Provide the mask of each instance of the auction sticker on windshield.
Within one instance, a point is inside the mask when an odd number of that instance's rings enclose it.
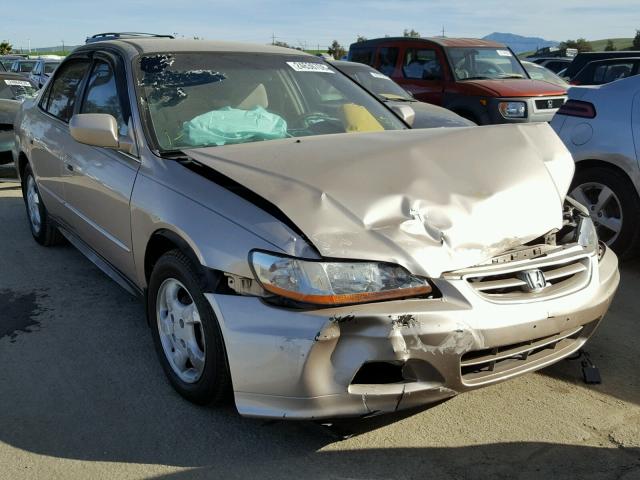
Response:
[[[286,62],[290,67],[296,71],[301,72],[307,72],[330,73],[336,73],[330,69],[328,65],[323,64],[319,63],[305,62]]]
[[[511,57],[512,55],[510,51],[508,50],[497,50],[498,55],[507,57]]]
[[[21,80],[13,80],[5,79],[5,83],[10,86],[24,86],[29,87],[33,85],[30,82]]]

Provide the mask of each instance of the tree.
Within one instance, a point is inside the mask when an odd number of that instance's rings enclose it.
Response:
[[[367,41],[367,38],[361,35],[358,35],[356,41],[358,43],[362,42]]]
[[[420,36],[419,32],[418,32],[413,29],[405,29],[403,33],[403,36],[406,37],[412,37],[419,38]]]
[[[4,42],[0,42],[0,55],[5,55],[10,53],[13,49],[12,45],[8,42],[6,41],[2,41]]]
[[[615,51],[616,49],[614,44],[612,40],[610,38],[607,42],[607,43],[604,50],[607,51]]]
[[[346,56],[346,51],[344,47],[336,40],[334,40],[331,45],[328,49],[328,53],[333,56],[333,58],[337,60],[341,59],[345,54]]]
[[[565,49],[568,48],[574,48],[578,50],[578,52],[591,52],[593,49],[591,44],[586,39],[582,38],[578,38],[577,40],[568,40],[560,44],[560,47]]]
[[[640,30],[636,30],[636,34],[633,40],[632,45],[632,50],[640,50]]]
[[[283,41],[275,41],[273,44],[273,45],[281,47],[290,48],[289,44]]]

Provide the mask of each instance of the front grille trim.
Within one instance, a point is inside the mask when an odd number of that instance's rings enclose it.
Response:
[[[592,270],[591,257],[581,256],[561,259],[555,262],[528,262],[516,269],[506,269],[502,270],[488,269],[484,271],[479,269],[466,273],[462,277],[475,293],[492,302],[505,303],[514,303],[553,298],[569,294],[586,287],[590,281]],[[525,290],[526,282],[518,277],[518,273],[534,269],[541,269],[549,285],[540,291],[530,292]]]

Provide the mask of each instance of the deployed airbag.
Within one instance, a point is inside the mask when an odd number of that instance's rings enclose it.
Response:
[[[268,140],[284,138],[287,136],[287,122],[281,117],[258,106],[251,110],[236,109],[231,107],[227,107],[202,114],[183,124],[184,143],[194,146],[203,145],[217,145],[234,144],[260,140]]]

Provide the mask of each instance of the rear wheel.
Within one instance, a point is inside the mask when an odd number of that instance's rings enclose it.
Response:
[[[592,167],[576,171],[569,195],[587,208],[594,223],[600,240],[604,242],[610,247],[622,258],[629,258],[637,256],[640,246],[640,222],[637,218],[640,214],[640,200],[632,184],[624,174],[604,167]]]
[[[173,387],[186,399],[201,405],[220,402],[229,395],[231,383],[222,334],[214,312],[203,294],[204,288],[203,280],[197,269],[186,256],[178,250],[173,250],[162,256],[155,265],[150,280],[147,306],[155,347],[164,371]]]
[[[41,198],[36,181],[30,166],[27,166],[22,176],[22,189],[26,207],[30,228],[33,238],[40,244],[44,246],[51,246],[61,243],[62,239],[61,235],[50,219]]]

